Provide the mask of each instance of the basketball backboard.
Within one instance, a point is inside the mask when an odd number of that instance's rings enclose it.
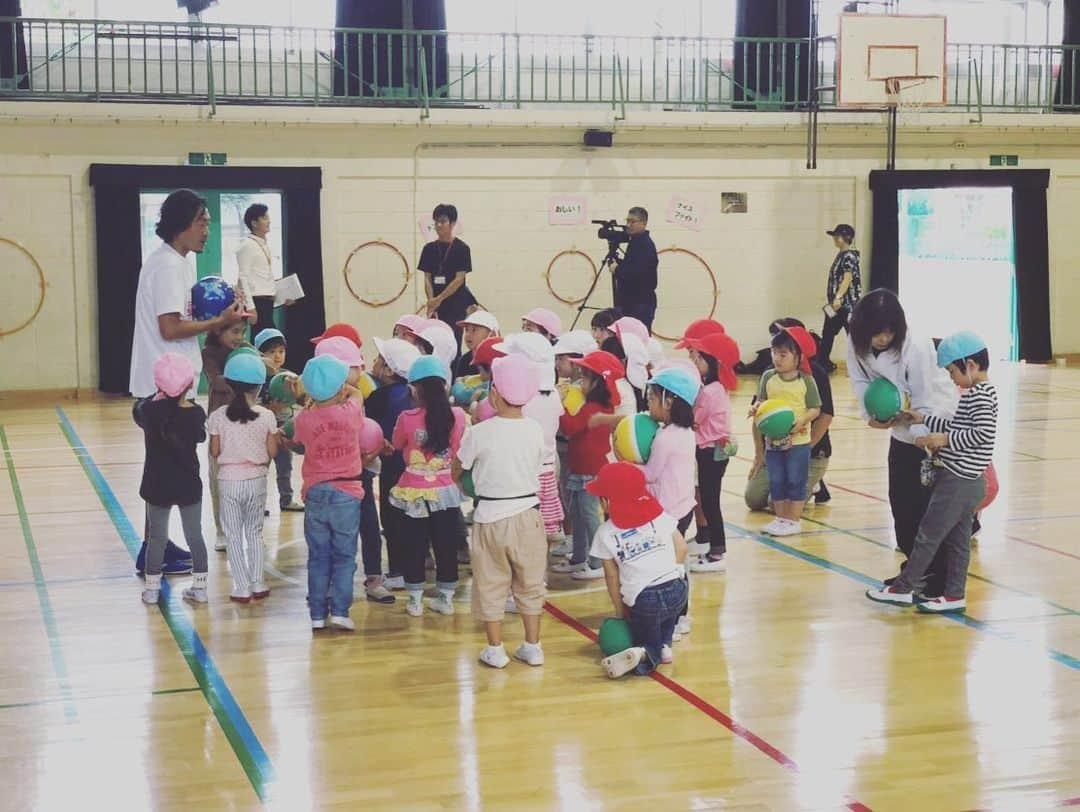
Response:
[[[902,103],[920,106],[940,106],[946,104],[946,18],[942,16],[915,16],[859,14],[842,14],[839,21],[838,36],[839,52],[836,77],[837,105],[841,107],[882,107]]]

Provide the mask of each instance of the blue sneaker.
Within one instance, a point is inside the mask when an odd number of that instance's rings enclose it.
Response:
[[[190,558],[186,559],[174,559],[170,560],[168,554],[162,564],[162,575],[169,575],[186,574],[192,572],[192,563]],[[136,571],[137,575],[141,576],[145,574],[145,561],[147,545],[144,541],[136,560]]]
[[[164,557],[166,561],[185,561],[189,562],[193,559],[190,551],[181,547],[169,540],[166,546]]]

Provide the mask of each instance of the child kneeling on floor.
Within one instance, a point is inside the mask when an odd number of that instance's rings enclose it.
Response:
[[[539,642],[540,618],[544,602],[547,541],[540,509],[539,478],[545,455],[545,435],[538,422],[524,417],[522,407],[538,394],[538,374],[532,362],[522,355],[512,354],[492,361],[493,384],[489,396],[496,411],[496,416],[472,427],[465,435],[453,464],[454,481],[460,481],[465,469],[471,471],[477,501],[470,548],[473,577],[473,611],[485,624],[488,645],[478,657],[483,664],[502,669],[510,662],[502,643],[502,622],[508,595],[512,594],[524,626],[525,642],[515,651],[515,658],[535,667],[544,664],[544,654]]]
[[[671,643],[677,620],[687,602],[688,590],[683,563],[688,550],[674,518],[664,513],[658,501],[648,494],[644,473],[629,462],[605,464],[596,478],[585,486],[588,492],[601,499],[610,519],[600,526],[593,540],[590,555],[602,561],[608,592],[613,604],[615,617],[626,619],[630,625],[634,646],[603,659],[602,663],[609,677],[617,678],[631,671],[643,676],[651,673],[663,662],[671,662]]]

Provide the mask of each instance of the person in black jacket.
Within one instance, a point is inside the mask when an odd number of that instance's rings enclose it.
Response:
[[[623,315],[634,317],[644,323],[651,333],[657,305],[656,289],[658,282],[658,256],[656,247],[647,229],[648,213],[644,208],[634,207],[629,210],[626,223],[630,239],[623,259],[612,266],[614,298],[614,306],[621,309]]]

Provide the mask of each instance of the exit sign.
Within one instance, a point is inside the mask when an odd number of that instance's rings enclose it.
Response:
[[[1019,159],[1017,155],[990,155],[990,166],[995,167],[1004,167],[1002,166],[1013,167],[1018,166],[1019,162]]]
[[[195,166],[211,165],[216,166],[224,166],[227,162],[227,153],[190,152],[188,155],[188,164]]]

